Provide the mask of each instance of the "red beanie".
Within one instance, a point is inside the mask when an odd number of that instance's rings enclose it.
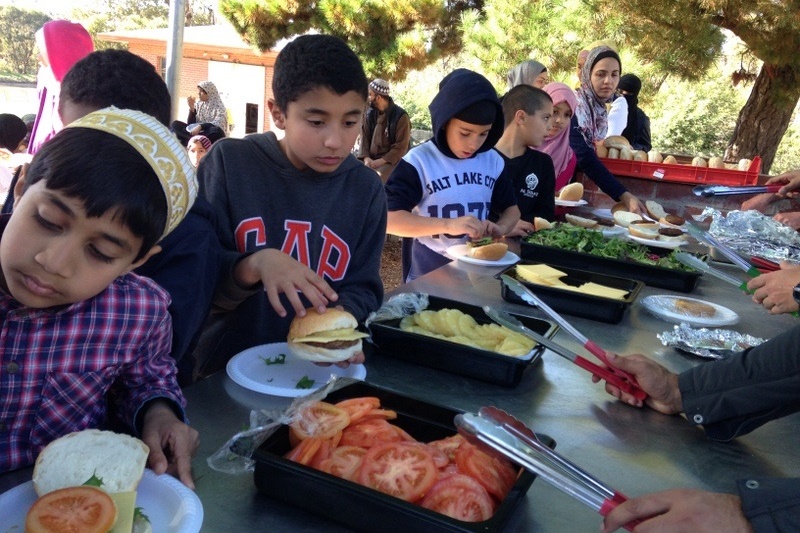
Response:
[[[48,22],[42,27],[47,59],[56,80],[60,82],[69,69],[78,61],[94,50],[92,38],[82,25],[65,20],[54,20]]]

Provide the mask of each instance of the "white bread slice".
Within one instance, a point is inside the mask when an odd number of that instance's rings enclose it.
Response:
[[[111,493],[116,492],[135,491],[142,477],[149,452],[149,448],[140,440],[130,436],[112,432],[91,429],[72,433],[51,442],[40,453],[36,461],[33,473],[33,482],[36,493],[40,496],[61,488],[81,485],[94,476],[102,479],[102,489]]]
[[[634,221],[643,220],[643,218],[641,215],[628,211],[618,211],[613,213],[613,216],[615,223],[623,227],[629,227],[630,223]]]
[[[600,224],[595,220],[589,219],[582,217],[570,214],[566,214],[565,217],[566,222],[579,227],[590,229],[596,228]]]
[[[659,235],[660,224],[656,222],[651,223],[641,223],[631,224],[628,226],[628,230],[631,235],[644,239],[653,240],[658,239]]]

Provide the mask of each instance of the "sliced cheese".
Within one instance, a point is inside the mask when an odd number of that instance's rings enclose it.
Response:
[[[135,491],[126,491],[128,492],[108,493],[114,502],[117,509],[117,519],[113,527],[109,533],[130,533],[133,527],[136,493]]]
[[[526,281],[537,284],[554,286],[563,284],[559,278],[566,276],[566,273],[560,271],[546,264],[536,264],[534,265],[517,265],[516,270],[517,274]]]
[[[614,299],[623,299],[628,295],[628,291],[613,288],[592,282],[586,282],[578,288],[579,291],[587,294]]]
[[[335,340],[355,340],[369,337],[368,334],[356,330],[348,329],[337,329],[320,332],[304,337],[294,339],[293,342],[329,342]]]

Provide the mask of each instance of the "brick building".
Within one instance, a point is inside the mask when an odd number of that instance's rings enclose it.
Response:
[[[229,135],[239,137],[248,133],[259,132],[272,129],[266,103],[271,96],[272,72],[279,48],[263,53],[249,46],[228,23],[209,26],[191,26],[184,29],[183,46],[177,117],[184,121],[189,111],[185,96],[197,94],[197,83],[208,79],[216,85],[229,112],[229,121],[234,125]],[[97,34],[97,39],[101,41],[125,43],[130,51],[152,63],[164,77],[168,42],[170,35],[168,28],[109,32]]]

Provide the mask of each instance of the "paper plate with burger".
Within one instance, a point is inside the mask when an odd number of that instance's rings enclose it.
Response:
[[[457,259],[468,263],[485,266],[507,266],[517,263],[521,258],[512,252],[508,251],[508,245],[501,239],[495,239],[490,236],[480,239],[461,244],[451,246],[447,248],[446,253]]]
[[[203,507],[196,494],[171,475],[157,475],[144,467],[150,449],[141,441],[133,437],[108,431],[86,430],[69,434],[52,442],[39,453],[31,480],[0,495],[0,515],[5,531],[55,532],[70,531],[113,533],[195,533],[200,531],[203,521]]]
[[[310,308],[304,317],[297,317],[292,321],[286,342],[259,345],[240,352],[229,361],[226,368],[229,377],[238,384],[253,391],[284,397],[304,396],[325,385],[332,375],[363,380],[367,374],[364,365],[360,364],[343,368],[333,365],[323,366],[315,363],[335,363],[347,360],[363,348],[363,339],[370,335],[357,330],[358,322],[351,313],[330,307],[324,314]]]

